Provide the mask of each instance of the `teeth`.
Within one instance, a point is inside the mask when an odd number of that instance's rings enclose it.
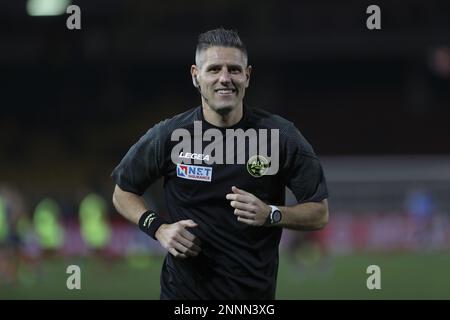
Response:
[[[227,90],[220,89],[222,90],[218,90],[217,92],[222,93],[230,93],[233,91],[230,89],[225,89]]]

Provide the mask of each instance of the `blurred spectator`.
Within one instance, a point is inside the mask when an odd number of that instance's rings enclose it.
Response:
[[[45,198],[35,208],[33,220],[35,231],[38,237],[38,240],[45,257],[52,257],[61,249],[64,242],[64,230],[61,224],[59,214],[60,216],[60,209],[57,203],[53,200],[49,198]]]
[[[432,235],[432,218],[435,211],[435,203],[431,194],[425,188],[417,188],[410,191],[406,196],[405,202],[406,210],[412,221],[412,235],[417,242],[418,245],[423,245],[425,246],[430,243]]]
[[[106,202],[102,197],[94,193],[90,193],[80,202],[79,213],[80,229],[82,237],[86,245],[98,253],[105,253],[104,251],[108,245],[111,237],[111,231],[106,214],[107,207]]]
[[[30,227],[30,220],[26,210],[24,201],[22,195],[16,190],[9,186],[0,186],[0,276],[6,283],[17,284],[18,282],[27,283],[34,279],[34,274],[33,270],[34,262],[33,258],[36,251],[32,252],[33,246],[33,233]]]

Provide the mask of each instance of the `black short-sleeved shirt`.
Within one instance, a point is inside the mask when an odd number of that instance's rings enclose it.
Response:
[[[266,203],[274,205],[283,205],[285,186],[290,187],[299,203],[320,201],[328,197],[327,188],[322,168],[311,146],[292,123],[281,117],[262,110],[245,106],[243,118],[231,128],[217,128],[205,121],[201,107],[197,107],[155,125],[133,146],[112,173],[113,179],[123,190],[140,195],[158,178],[163,177],[165,198],[171,223],[190,218],[199,225],[189,230],[202,241],[200,256],[178,259],[168,254],[163,265],[161,277],[161,299],[274,299],[278,266],[278,250],[282,229],[278,227],[255,227],[238,222],[225,195],[232,192],[230,187],[235,186],[253,194]],[[279,171],[275,174],[256,177],[250,173],[247,163],[253,155],[248,154],[249,144],[245,144],[245,163],[233,164],[207,164],[207,159],[186,166],[179,157],[174,164],[171,156],[172,150],[180,141],[173,141],[172,134],[176,129],[186,129],[194,140],[194,122],[201,123],[202,130],[215,129],[223,133],[224,140],[228,129],[275,129],[279,129]],[[201,150],[205,150],[210,141],[203,141]],[[271,148],[270,143],[266,154],[270,155]],[[239,152],[235,144],[235,155]]]

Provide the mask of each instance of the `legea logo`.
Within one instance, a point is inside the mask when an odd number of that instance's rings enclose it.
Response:
[[[193,137],[187,129],[180,128],[173,131],[170,140],[179,142],[171,149],[171,159],[174,164],[177,164],[177,176],[181,177],[182,171],[178,172],[180,162],[184,164],[202,164],[203,162],[209,165],[214,164],[242,164],[247,166],[247,170],[252,176],[257,177],[264,175],[275,175],[279,169],[279,129],[248,129],[244,131],[243,129],[225,129],[225,137],[219,129],[212,128],[202,131],[202,121],[194,121],[194,128]],[[207,142],[207,145],[202,149],[203,142]],[[246,162],[246,150],[248,150],[248,158]],[[270,146],[270,156],[268,153]],[[210,167],[202,167],[211,169]]]

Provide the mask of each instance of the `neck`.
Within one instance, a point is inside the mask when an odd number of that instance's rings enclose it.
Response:
[[[204,119],[209,123],[217,127],[230,127],[238,123],[242,119],[243,115],[243,106],[242,102],[235,108],[229,112],[222,114],[215,111],[206,103],[202,100],[202,106]]]

